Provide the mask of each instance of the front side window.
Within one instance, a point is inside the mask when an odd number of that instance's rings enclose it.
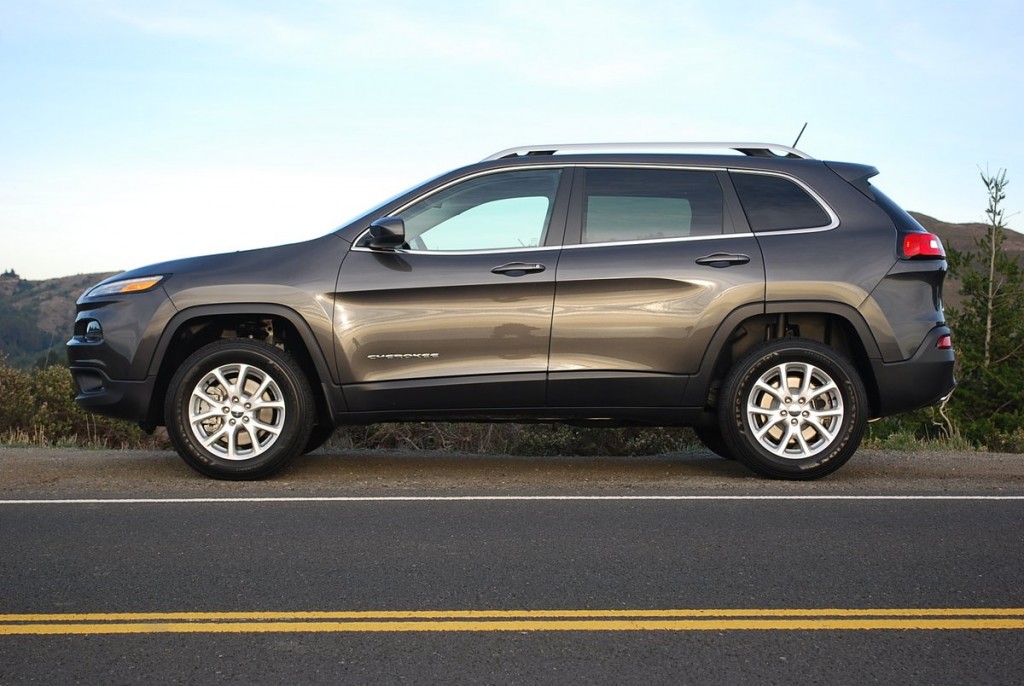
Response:
[[[821,205],[800,186],[789,179],[779,176],[763,174],[734,172],[730,175],[752,230],[756,232],[800,229],[821,228],[831,225],[831,219]]]
[[[480,176],[448,188],[414,204],[401,213],[410,249],[426,251],[465,251],[528,248],[543,245],[558,185],[560,171],[554,169],[514,171]]]
[[[654,240],[722,234],[723,230],[723,192],[715,172],[649,169],[588,169],[586,173],[583,213],[582,243],[593,243]]]

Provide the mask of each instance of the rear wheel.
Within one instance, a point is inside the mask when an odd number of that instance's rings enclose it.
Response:
[[[756,347],[733,368],[723,384],[719,407],[719,426],[726,446],[737,459],[757,473],[774,478],[804,480],[817,478],[835,471],[854,454],[863,435],[867,417],[866,391],[852,364],[830,347],[811,340],[789,338],[769,341]]]
[[[241,480],[261,478],[283,467],[290,459],[302,453],[309,442],[316,409],[309,385],[300,367],[288,353],[264,342],[246,339],[225,339],[207,345],[188,358],[174,376],[169,386],[166,404],[166,423],[170,439],[181,457],[196,470],[215,478]]]

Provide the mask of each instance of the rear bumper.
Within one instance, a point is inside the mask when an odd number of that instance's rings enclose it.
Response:
[[[873,413],[873,417],[883,417],[937,404],[943,401],[955,389],[954,364],[954,351],[950,349],[940,349],[936,347],[941,337],[952,334],[947,326],[938,326],[931,331],[913,356],[909,360],[893,363],[886,363],[879,360],[871,360],[878,393]]]

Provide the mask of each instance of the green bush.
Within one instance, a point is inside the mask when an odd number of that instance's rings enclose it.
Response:
[[[140,448],[157,446],[158,442],[131,423],[86,413],[74,403],[75,389],[69,370],[59,366],[27,371],[14,368],[0,360],[0,398],[4,399],[0,411],[0,442],[40,445],[72,445],[88,447]]]
[[[690,429],[656,428],[617,428],[579,427],[560,424],[541,425],[454,423],[416,423],[412,424],[381,424],[364,427],[344,427],[337,430],[328,445],[328,449],[338,450],[351,449],[401,449],[529,455],[570,455],[625,456],[654,454],[687,450],[699,446],[699,442]]]

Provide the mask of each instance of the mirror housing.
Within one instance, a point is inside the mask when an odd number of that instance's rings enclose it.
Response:
[[[382,250],[393,250],[401,247],[406,244],[404,220],[399,217],[383,217],[373,222],[370,226],[368,248]]]

